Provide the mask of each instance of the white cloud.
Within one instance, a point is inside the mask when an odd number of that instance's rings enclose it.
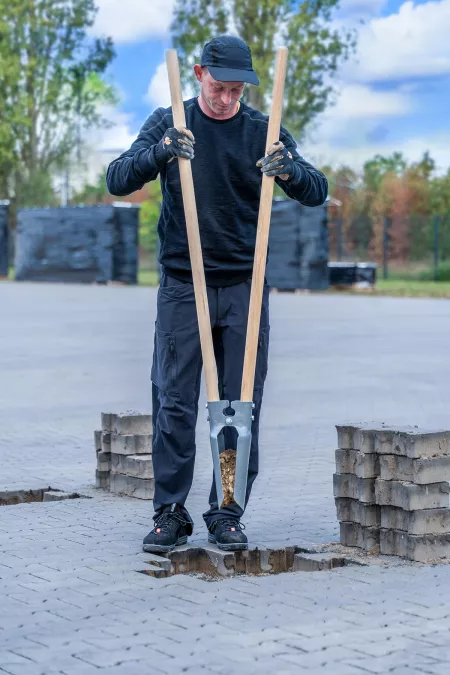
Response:
[[[450,23],[450,0],[442,0],[416,5],[411,1],[405,2],[396,13],[385,17],[373,19],[359,30],[357,58],[346,63],[342,70],[342,77],[348,80],[363,82],[389,80],[411,77],[430,76],[450,73],[450,42],[448,38]]]
[[[372,89],[368,86],[359,84],[351,84],[343,87],[337,99],[336,105],[328,109],[324,116],[334,124],[338,120],[343,120],[352,122],[356,119],[378,118],[381,117],[403,115],[412,111],[414,104],[410,94],[402,89],[391,91],[379,91]]]
[[[170,91],[167,70],[165,61],[158,65],[154,74],[150,81],[145,99],[152,107],[169,107],[171,104]],[[196,92],[190,87],[183,87],[183,98],[185,100],[194,96]]]
[[[94,25],[90,30],[91,34],[98,36],[107,35],[112,37],[116,43],[131,43],[153,37],[167,36],[172,17],[174,0],[96,0],[98,11]]]

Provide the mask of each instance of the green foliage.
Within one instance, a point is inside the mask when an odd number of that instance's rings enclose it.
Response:
[[[35,177],[36,173],[50,174],[66,160],[77,140],[81,126],[94,127],[103,122],[98,110],[98,103],[115,100],[114,90],[100,78],[115,55],[111,38],[88,41],[86,32],[93,24],[97,10],[93,0],[0,0],[0,182],[0,196],[12,199],[19,205],[26,200],[40,200],[39,183]]]
[[[141,247],[147,252],[152,253],[156,252],[158,234],[157,233],[157,226],[159,218],[162,199],[160,181],[156,180],[148,185],[150,196],[148,200],[142,202],[139,217],[139,242]]]
[[[172,29],[174,47],[179,51],[181,73],[184,84],[196,85],[191,67],[200,59],[201,50],[205,42],[217,35],[233,31],[250,45],[254,66],[260,80],[260,87],[247,86],[243,97],[252,106],[267,112],[271,93],[275,52],[279,43],[289,48],[288,68],[285,91],[286,104],[282,121],[297,137],[301,137],[307,125],[332,101],[333,89],[328,83],[342,62],[346,60],[355,47],[355,34],[350,31],[339,31],[331,27],[332,12],[340,4],[338,0],[235,0],[225,3],[218,0],[176,0]]]
[[[446,260],[439,263],[438,270],[437,281],[442,282],[450,282],[450,260]],[[434,267],[431,267],[426,270],[420,273],[418,277],[420,281],[435,281],[435,271]]]
[[[389,157],[384,157],[380,155],[376,155],[373,159],[366,162],[363,168],[363,179],[367,190],[373,193],[377,193],[380,188],[382,180],[387,173],[394,173],[402,176],[408,164],[401,153],[395,152]]]
[[[74,194],[71,200],[71,204],[88,204],[92,205],[104,203],[105,197],[109,197],[110,194],[106,184],[106,169],[103,172],[99,174],[95,183],[93,184],[85,184],[79,192]]]

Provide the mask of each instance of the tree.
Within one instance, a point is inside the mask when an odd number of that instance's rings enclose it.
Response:
[[[341,63],[346,60],[355,46],[355,34],[351,31],[339,31],[331,27],[332,11],[339,5],[339,0],[224,0],[176,0],[172,30],[173,42],[179,53],[182,78],[185,85],[196,83],[192,75],[192,65],[199,61],[203,44],[214,36],[229,32],[237,33],[251,48],[254,66],[260,80],[260,87],[247,86],[245,97],[250,105],[266,112],[271,91],[274,57],[277,44],[285,44],[289,50],[288,70],[286,79],[284,120],[291,131],[300,138],[308,125],[332,100],[334,90],[331,82]]]
[[[160,183],[159,179],[148,184],[149,198],[141,203],[139,218],[139,242],[142,249],[148,253],[155,254],[157,245],[157,224],[159,219],[162,196]]]
[[[31,198],[33,205],[38,205],[42,176],[47,176],[47,184],[56,166],[61,165],[70,153],[77,140],[77,133],[82,126],[95,127],[104,122],[98,110],[98,103],[117,101],[114,89],[100,78],[115,55],[111,38],[87,41],[87,30],[94,22],[96,11],[94,0],[0,0],[0,108],[2,112],[0,124],[0,195],[24,206]]]

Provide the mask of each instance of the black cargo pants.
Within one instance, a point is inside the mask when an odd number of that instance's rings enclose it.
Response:
[[[196,447],[195,433],[201,377],[202,359],[193,285],[163,274],[158,293],[152,373],[153,437],[153,460],[155,479],[154,509],[156,517],[166,505],[177,503],[183,506],[192,485]],[[251,284],[249,280],[232,286],[207,289],[215,354],[217,364],[220,399],[232,401],[240,399],[241,384]],[[258,436],[261,404],[268,363],[269,329],[269,286],[264,286],[253,401],[255,405],[247,488],[246,503],[258,471]],[[203,515],[208,528],[218,518],[243,515],[242,509],[235,504],[220,510],[218,506],[214,479],[209,499],[210,509]],[[226,428],[225,433],[225,449],[236,449],[236,430]]]

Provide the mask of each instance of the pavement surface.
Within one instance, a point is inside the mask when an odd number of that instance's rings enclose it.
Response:
[[[15,675],[95,675],[139,675],[191,673],[244,674],[329,673],[335,675],[378,673],[448,675],[450,671],[450,566],[413,564],[394,559],[378,559],[365,566],[349,566],[329,572],[302,572],[260,577],[238,577],[212,583],[191,575],[157,580],[140,573],[148,557],[141,550],[142,539],[151,527],[151,502],[113,496],[93,488],[95,467],[93,430],[99,426],[101,412],[150,411],[150,369],[156,301],[156,289],[4,283],[0,284],[0,489],[52,487],[82,492],[92,498],[0,507],[0,673]],[[337,423],[361,420],[449,428],[450,334],[450,303],[444,300],[373,298],[351,296],[272,294],[271,299],[271,333],[270,366],[262,418],[261,470],[244,520],[251,543],[269,545],[308,545],[338,541],[332,486]],[[205,415],[199,415],[197,468],[188,506],[196,522],[193,543],[207,541],[201,514],[206,509],[212,470]]]

